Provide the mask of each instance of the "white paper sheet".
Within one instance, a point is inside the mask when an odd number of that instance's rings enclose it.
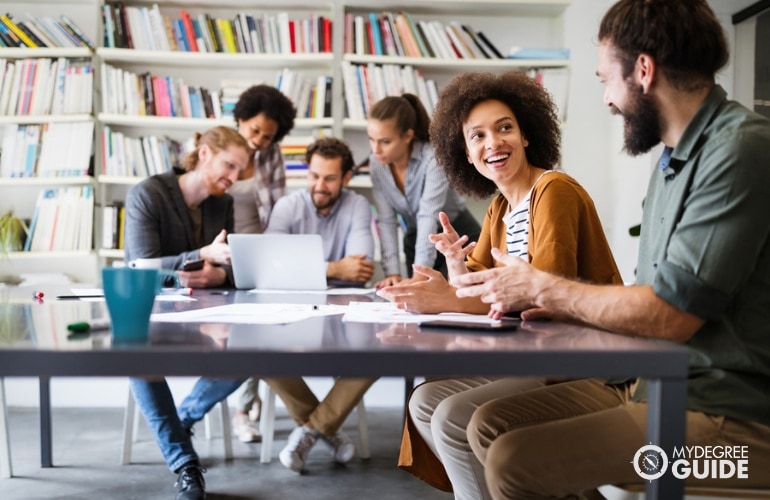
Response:
[[[358,288],[352,287],[350,288],[331,288],[323,290],[286,290],[264,289],[252,289],[248,291],[248,293],[259,294],[311,294],[334,295],[360,295],[375,294],[375,288]]]
[[[310,317],[331,315],[345,313],[346,306],[320,304],[322,305],[274,303],[276,304],[266,303],[255,304],[249,303],[240,303],[181,312],[153,314],[149,320],[157,322],[173,322],[177,323],[188,322],[240,324],[285,324],[299,321]]]

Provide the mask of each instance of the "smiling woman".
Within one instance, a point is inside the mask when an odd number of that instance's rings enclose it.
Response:
[[[563,276],[600,284],[621,283],[620,276],[591,198],[576,181],[564,173],[552,171],[559,160],[560,133],[555,106],[542,86],[521,72],[509,72],[498,75],[487,73],[468,73],[456,77],[443,89],[434,112],[431,130],[438,164],[444,171],[451,185],[461,193],[483,197],[499,192],[489,205],[477,243],[461,236],[445,215],[441,216],[443,232],[430,236],[437,250],[445,256],[450,277],[503,265],[492,258],[492,249],[526,260],[536,267]],[[465,432],[474,410],[486,401],[542,387],[547,381],[542,378],[505,378],[476,377],[427,381],[413,390],[408,403],[408,413],[399,465],[441,489],[453,489],[457,498],[490,498],[481,464],[472,453]],[[449,311],[487,313],[498,318],[478,297],[457,298],[454,287],[439,275],[428,269],[421,269],[427,281],[405,286],[395,286],[382,291],[387,297],[411,311],[436,313]]]

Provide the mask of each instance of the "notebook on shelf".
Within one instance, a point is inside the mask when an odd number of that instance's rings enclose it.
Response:
[[[235,287],[239,289],[284,290],[324,290],[328,288],[326,278],[326,266],[321,235],[316,234],[229,234],[228,241],[231,251],[231,261]]]

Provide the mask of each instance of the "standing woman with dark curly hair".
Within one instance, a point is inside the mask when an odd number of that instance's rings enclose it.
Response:
[[[560,129],[553,101],[542,86],[522,72],[507,72],[502,74],[470,73],[457,76],[443,89],[434,113],[431,131],[438,164],[443,168],[451,185],[463,194],[485,197],[500,192],[489,204],[479,240],[475,242],[457,232],[445,214],[441,214],[442,233],[431,235],[431,240],[446,259],[450,277],[496,266],[491,254],[492,247],[529,261],[534,266],[563,276],[600,284],[621,283],[620,276],[591,198],[579,184],[565,173],[553,171],[560,157]],[[512,378],[471,377],[428,381],[414,389],[408,404],[408,417],[399,465],[437,487],[453,490],[458,499],[489,499],[490,495],[485,483],[483,467],[471,450],[465,431],[474,410],[482,403],[543,386],[548,382],[541,378]],[[382,290],[381,294],[411,311],[428,312],[458,311],[487,313],[491,309],[477,297],[457,299],[454,288],[442,276],[428,268],[414,267],[427,280]]]
[[[234,115],[239,133],[248,141],[254,159],[228,192],[235,200],[235,233],[261,233],[266,230],[272,208],[280,197],[284,196],[286,183],[284,159],[280,149],[280,142],[293,128],[296,109],[290,100],[276,88],[265,84],[251,86],[240,95],[234,109]]]
[[[240,95],[233,112],[238,131],[248,142],[253,159],[228,191],[234,201],[234,229],[236,233],[263,233],[267,228],[272,210],[278,199],[285,195],[286,179],[284,158],[280,150],[280,141],[293,129],[296,110],[290,99],[276,88],[265,84],[251,86]],[[261,439],[257,423],[261,414],[261,403],[258,378],[250,378],[244,385],[237,410],[232,420],[233,430],[241,442],[255,442]]]
[[[438,212],[443,211],[461,233],[475,240],[481,227],[466,207],[464,199],[450,187],[443,171],[437,166],[429,133],[429,116],[416,95],[406,93],[401,96],[389,96],[375,103],[370,111],[367,130],[372,151],[369,164],[381,243],[382,261],[385,278],[376,284],[376,289],[402,282],[397,233],[399,215],[403,222],[404,236],[403,244],[406,261],[406,271],[409,278],[413,276],[412,263],[434,269],[446,276],[446,264],[428,237],[439,229]],[[419,274],[417,280],[424,279]]]

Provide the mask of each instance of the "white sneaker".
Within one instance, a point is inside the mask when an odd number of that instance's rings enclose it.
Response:
[[[258,427],[251,421],[246,413],[237,413],[232,419],[232,423],[233,431],[241,442],[248,443],[261,441],[261,436]]]
[[[333,435],[321,435],[321,439],[325,441],[332,449],[332,454],[336,462],[343,464],[349,462],[355,454],[355,447],[353,442],[348,436],[341,432],[338,432]]]
[[[294,429],[289,436],[287,445],[283,448],[279,454],[279,459],[284,466],[296,472],[301,472],[304,468],[306,460],[310,450],[315,444],[318,438],[319,434],[317,430],[308,428],[303,425]]]
[[[262,402],[261,397],[257,396],[252,404],[252,406],[248,413],[249,419],[253,422],[257,422],[261,419]]]

